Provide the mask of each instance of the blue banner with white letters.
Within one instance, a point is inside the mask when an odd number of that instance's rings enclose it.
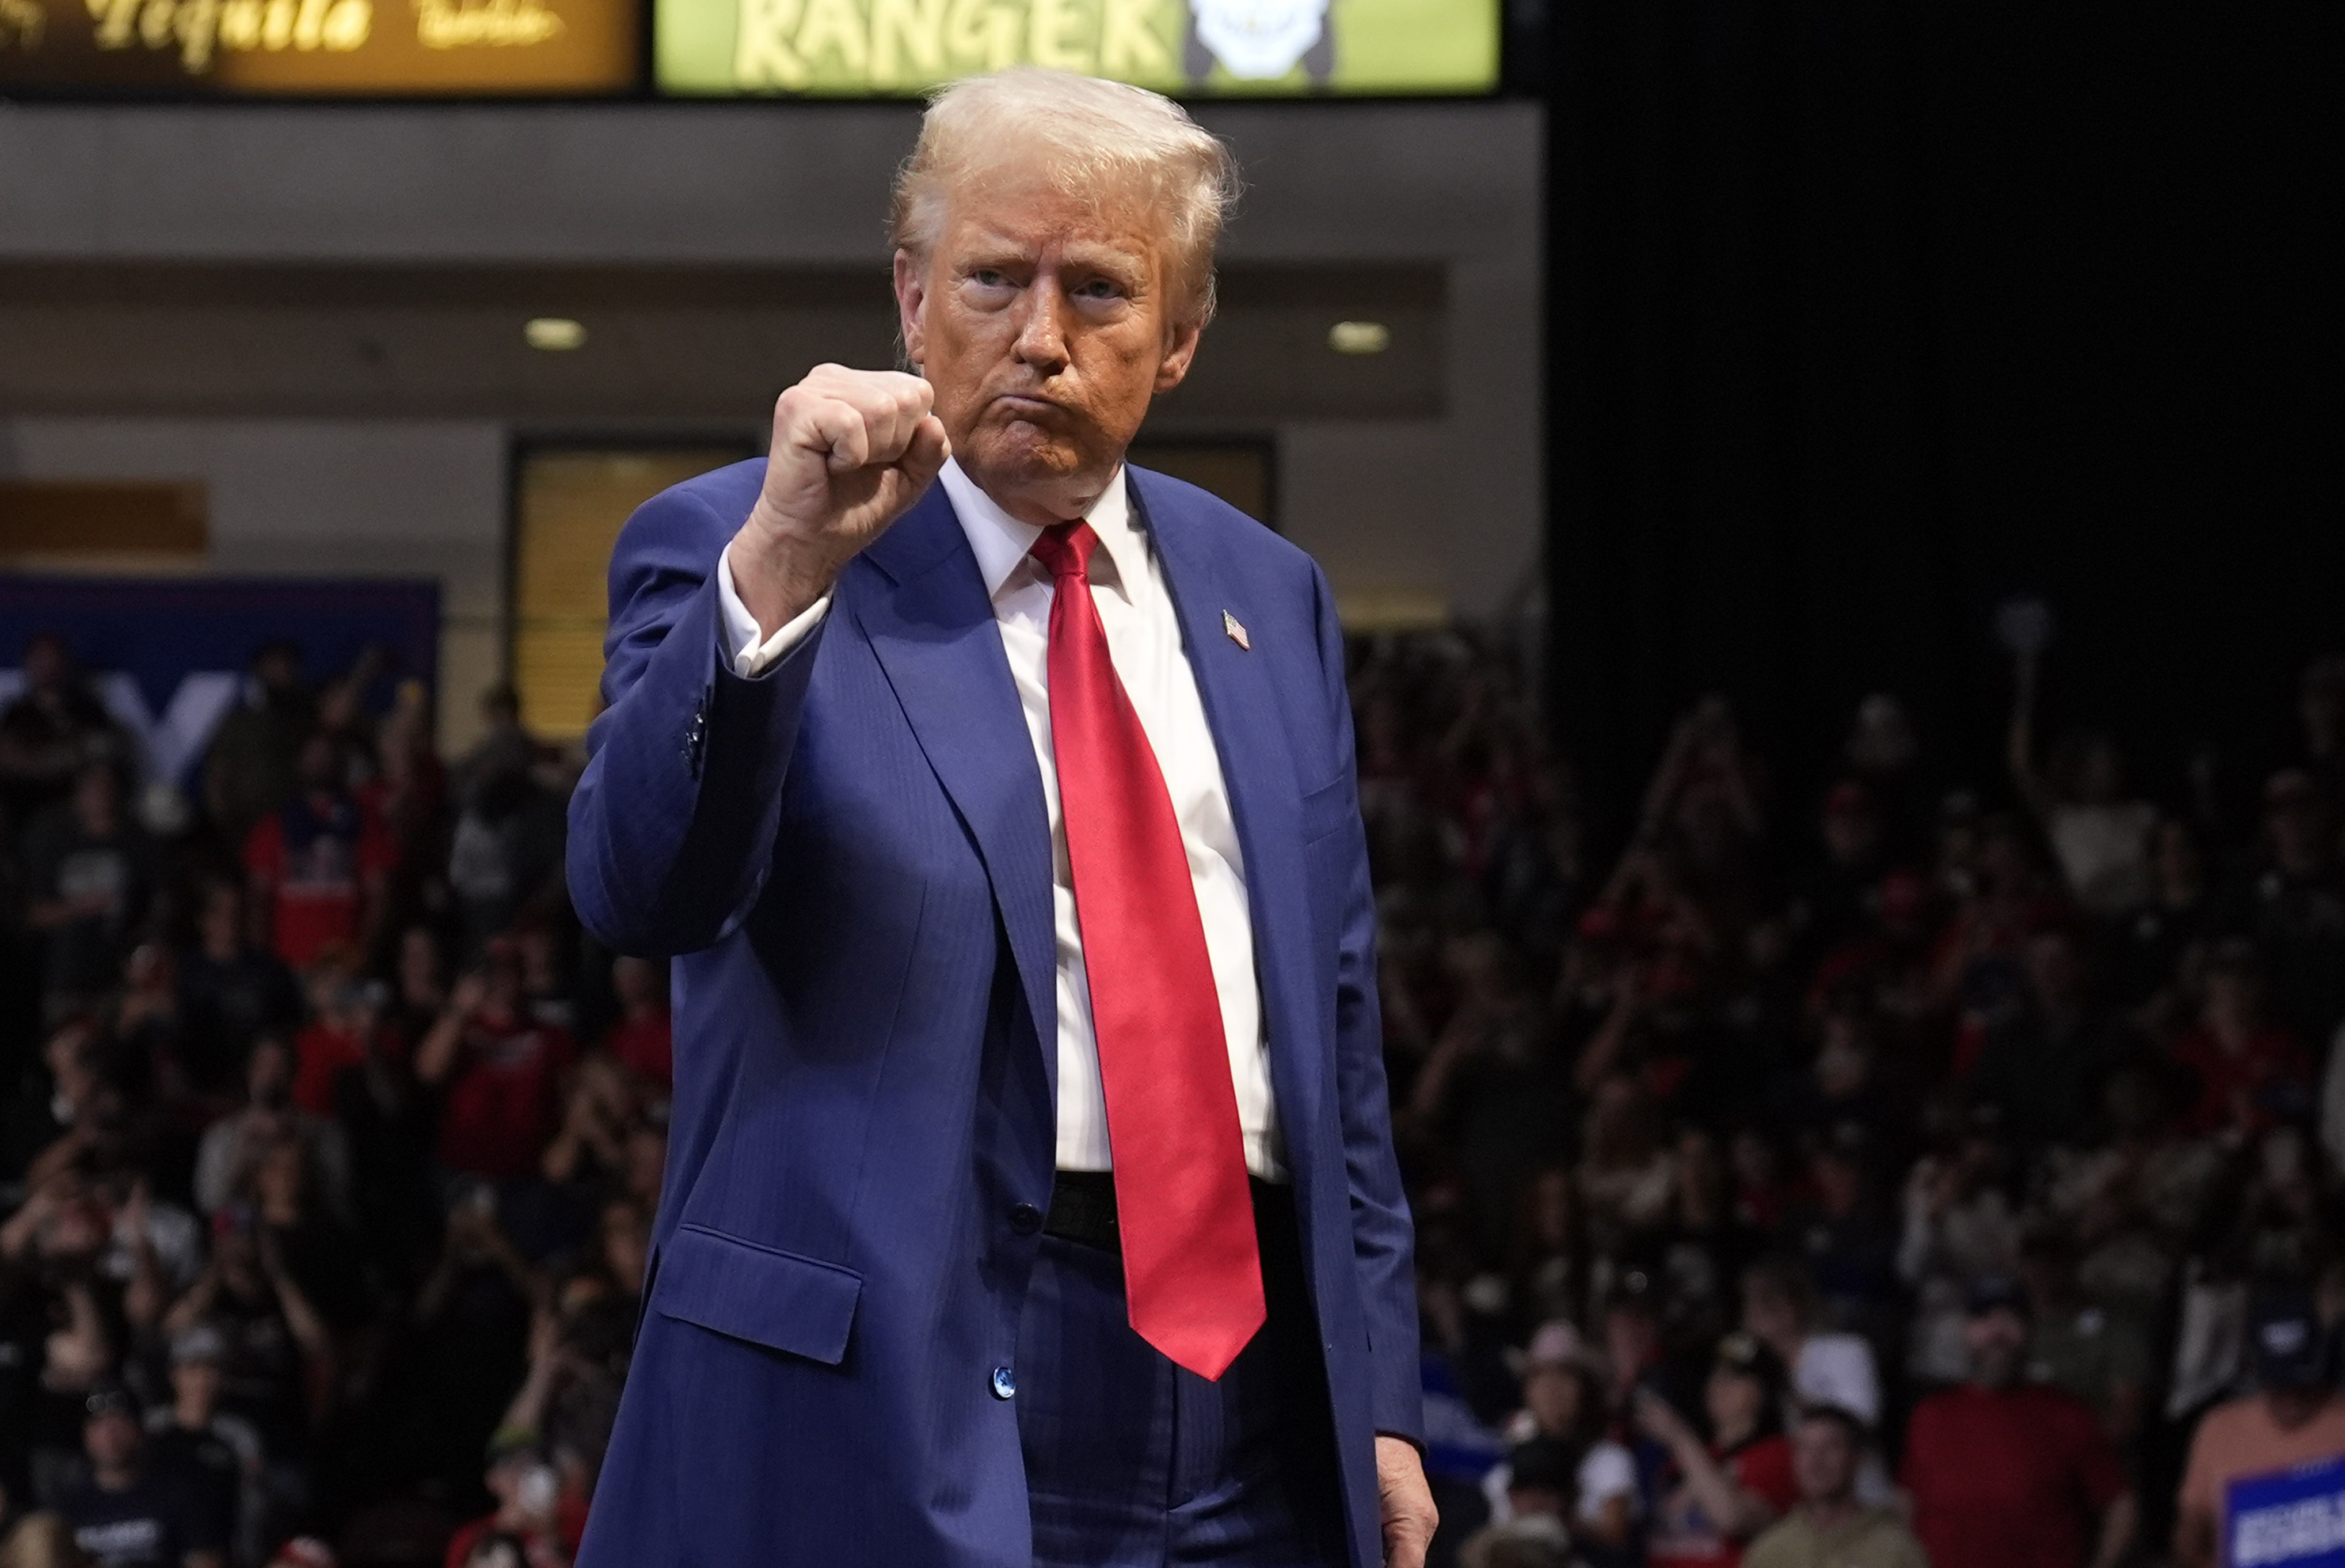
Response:
[[[265,643],[286,639],[300,647],[304,678],[313,685],[346,673],[370,647],[388,653],[388,671],[366,698],[371,709],[381,711],[396,681],[411,677],[436,683],[440,620],[440,585],[429,580],[0,575],[0,708],[15,699],[23,684],[22,656],[29,640],[45,633],[63,637],[95,693],[139,745],[147,775],[188,789],[221,718],[244,697],[251,657]]]
[[[2224,1524],[2225,1559],[2228,1568],[2345,1568],[2345,1454],[2276,1472],[2235,1481],[2227,1489]]]

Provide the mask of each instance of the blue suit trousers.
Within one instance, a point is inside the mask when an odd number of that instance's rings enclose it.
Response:
[[[1022,1309],[1015,1387],[1038,1568],[1342,1568],[1349,1560],[1325,1365],[1305,1290],[1291,1187],[1256,1185],[1255,1205],[1268,1320],[1218,1382],[1178,1368],[1130,1329],[1120,1254],[1102,1247],[1045,1234]]]

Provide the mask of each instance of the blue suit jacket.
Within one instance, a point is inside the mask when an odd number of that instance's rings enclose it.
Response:
[[[625,526],[611,565],[605,699],[571,811],[569,886],[585,926],[621,952],[673,956],[677,1050],[672,1141],[637,1351],[588,1529],[580,1568],[754,1568],[782,1563],[1029,1568],[1029,1517],[1015,1407],[991,1391],[993,1369],[1010,1365],[1054,1165],[1056,1041],[1051,854],[1041,779],[977,563],[939,486],[845,570],[819,630],[757,679],[737,677],[722,652],[715,565],[759,493],[761,463],[706,473],[648,502]],[[1329,1377],[1355,1560],[1380,1561],[1373,1432],[1417,1433],[1421,1421],[1410,1226],[1391,1145],[1376,991],[1373,916],[1339,632],[1327,584],[1306,555],[1193,486],[1131,469],[1135,510],[1158,548],[1221,757],[1244,852],[1274,1090]],[[1250,632],[1251,652],[1224,634],[1225,609]]]

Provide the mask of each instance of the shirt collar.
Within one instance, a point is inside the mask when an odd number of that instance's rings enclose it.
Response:
[[[1042,530],[1011,516],[972,482],[954,459],[948,459],[939,476],[976,559],[990,598],[998,596],[1019,570]],[[1124,593],[1144,569],[1146,545],[1136,525],[1127,494],[1124,471],[1121,465],[1085,516],[1112,562],[1117,588]],[[1095,574],[1095,581],[1105,586],[1105,574]]]

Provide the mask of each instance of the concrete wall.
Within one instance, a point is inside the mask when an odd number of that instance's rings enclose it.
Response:
[[[0,105],[0,264],[382,265],[774,265],[885,268],[882,226],[888,178],[914,135],[912,111],[899,107],[814,105],[436,107],[107,107]],[[1468,616],[1494,611],[1535,567],[1539,533],[1538,113],[1531,105],[1295,105],[1207,107],[1200,117],[1238,149],[1250,188],[1225,254],[1234,265],[1436,264],[1447,292],[1437,414],[1426,418],[1269,420],[1279,444],[1282,523],[1355,602],[1397,593],[1435,596]],[[518,430],[496,420],[217,419],[192,406],[132,418],[0,411],[0,473],[27,477],[201,478],[211,493],[214,566],[223,571],[377,572],[439,577],[448,615],[442,731],[455,742],[471,730],[470,693],[495,671],[501,645],[507,453]],[[756,431],[764,411],[746,408],[740,429]]]

